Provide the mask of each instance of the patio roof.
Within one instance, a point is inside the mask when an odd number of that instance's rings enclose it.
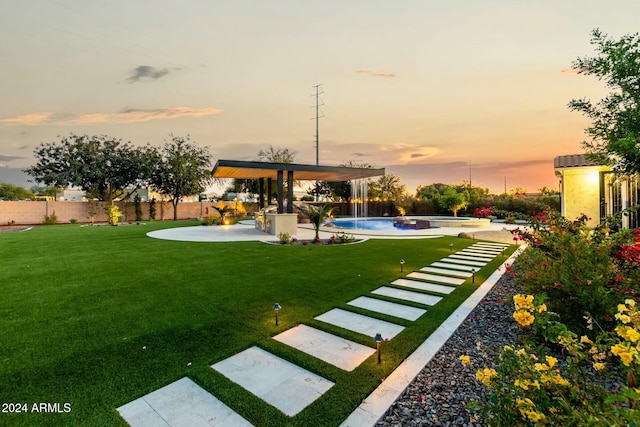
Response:
[[[278,171],[287,172],[293,172],[294,176],[296,180],[319,180],[331,182],[346,181],[373,177],[385,174],[385,169],[343,167],[287,163],[279,163],[252,161],[222,160],[218,160],[211,173],[213,178],[257,179],[262,178],[277,179]]]

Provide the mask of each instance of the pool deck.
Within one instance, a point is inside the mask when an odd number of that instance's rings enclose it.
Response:
[[[327,239],[337,233],[343,232],[359,239],[421,239],[448,236],[456,236],[463,232],[473,235],[476,240],[486,240],[513,244],[513,237],[509,231],[519,226],[502,223],[491,223],[487,226],[482,228],[460,227],[445,227],[416,230],[412,229],[392,230],[362,230],[323,226],[320,230],[320,239]],[[267,242],[279,242],[279,238],[256,229],[253,220],[245,220],[233,225],[180,227],[169,229],[159,230],[148,233],[149,237],[167,240],[202,242],[260,241]],[[297,233],[294,237],[300,240],[310,240],[314,238],[314,232],[312,224],[298,224]]]

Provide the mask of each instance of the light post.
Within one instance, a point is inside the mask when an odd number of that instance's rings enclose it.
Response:
[[[273,306],[273,308],[275,312],[275,325],[278,326],[278,314],[281,307],[279,303],[275,303]]]
[[[377,352],[378,364],[382,363],[381,362],[381,344],[383,341],[383,337],[382,339],[381,333],[377,333],[374,338],[374,340],[376,343],[377,348]]]
[[[405,263],[405,260],[404,259],[400,259],[400,271],[403,272],[403,267]]]
[[[453,249],[453,243],[451,243],[453,242],[449,243],[450,253],[452,253]]]
[[[472,274],[472,284],[476,283],[475,282],[475,275],[476,271],[475,268],[471,270]]]

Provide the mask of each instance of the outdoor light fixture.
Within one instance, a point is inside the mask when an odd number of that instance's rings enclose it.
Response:
[[[273,308],[275,312],[275,325],[278,326],[278,314],[281,307],[279,303],[275,303],[273,306]]]
[[[453,243],[451,243],[453,242],[449,243],[450,253],[453,251]]]
[[[375,341],[377,346],[377,350],[378,364],[382,363],[381,362],[381,343],[384,341],[381,335],[381,333],[377,333],[374,338],[374,342]]]
[[[475,276],[476,270],[474,269],[471,270],[472,274],[472,283],[475,283]]]
[[[403,272],[403,267],[405,263],[405,260],[404,259],[400,259],[400,271]]]

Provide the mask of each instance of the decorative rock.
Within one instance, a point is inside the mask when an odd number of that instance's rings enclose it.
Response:
[[[474,238],[473,234],[465,232],[462,232],[458,234],[458,236],[459,238],[474,239]]]

